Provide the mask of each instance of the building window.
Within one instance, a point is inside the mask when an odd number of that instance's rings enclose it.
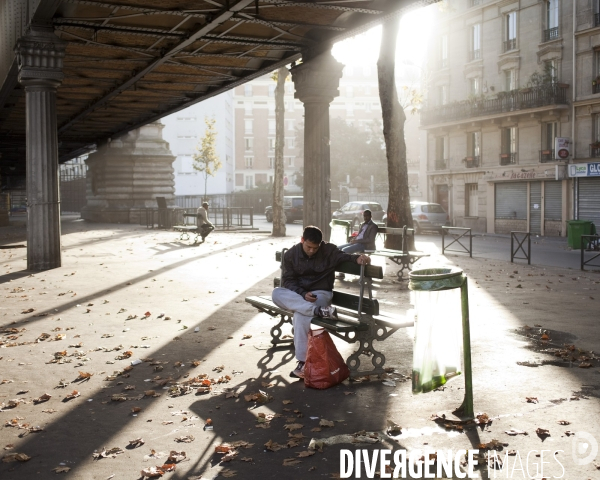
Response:
[[[269,157],[269,168],[275,168],[275,157]]]
[[[253,189],[254,187],[254,177],[252,176],[245,176],[245,188],[248,189]]]
[[[251,120],[245,120],[245,132],[246,134],[250,134],[253,133],[253,121]]]
[[[441,105],[446,105],[448,102],[448,87],[447,85],[443,85],[438,87],[438,104]]]
[[[467,139],[467,153],[466,164],[467,168],[477,167],[480,165],[481,143],[481,132],[469,132]]]
[[[244,104],[245,115],[250,116],[252,115],[252,112],[253,106],[252,102],[249,101]]]
[[[276,85],[272,85],[272,84],[268,86],[268,96],[270,97],[274,97],[275,95],[275,91]]]
[[[443,170],[448,168],[447,164],[446,153],[445,137],[436,137],[436,142],[435,155],[436,153],[435,162],[435,170]]]
[[[476,24],[471,26],[471,36],[470,41],[471,47],[470,56],[470,60],[476,60],[481,58],[481,24]]]
[[[242,174],[235,174],[235,186],[238,187],[242,187],[244,184],[244,175]]]
[[[268,133],[272,135],[276,133],[276,121],[274,120],[268,120]]]
[[[294,120],[287,120],[288,127],[288,131],[294,131],[295,127],[295,123]]]
[[[286,157],[287,159],[287,166],[289,167],[293,167],[294,165],[294,157],[289,156],[291,157]]]
[[[274,115],[275,113],[275,102],[269,102],[268,105],[268,114],[270,115]]]
[[[546,0],[546,29],[544,30],[543,41],[546,42],[555,39],[559,37],[559,25],[558,21],[559,9],[558,0]]]
[[[367,112],[371,112],[372,110],[372,104],[370,102],[366,102],[365,105],[365,111]]]
[[[249,169],[252,169],[253,167],[253,156],[246,156],[245,159],[245,167]]]
[[[500,165],[508,165],[516,163],[517,145],[517,127],[509,127],[501,129],[501,144]]]
[[[293,137],[286,137],[285,141],[286,145],[289,149],[294,149],[295,147],[295,138]]]
[[[245,150],[248,151],[253,149],[253,138],[245,138]]]
[[[557,135],[557,123],[555,122],[542,123],[542,141],[540,153],[540,162],[547,162],[554,161],[555,152],[554,149],[554,142]]]
[[[465,215],[469,217],[478,217],[478,184],[474,183],[470,184],[468,182],[465,186]]]
[[[511,12],[505,16],[505,31],[504,52],[508,51],[513,50],[517,48],[517,12]]]
[[[514,90],[517,88],[516,83],[516,72],[514,69],[504,70],[505,91],[509,92],[510,91]]]
[[[469,91],[470,95],[479,95],[480,93],[480,81],[479,77],[469,78]]]
[[[350,102],[349,102],[347,103],[346,104],[346,110],[347,116],[354,116],[354,104]]]
[[[244,85],[244,96],[249,97],[253,96],[252,95],[252,85],[247,83],[247,84]]]
[[[348,98],[352,98],[354,95],[353,96],[354,91],[353,90],[353,86],[347,86],[346,89],[346,95]]]
[[[268,140],[269,150],[275,150],[276,143],[276,139],[274,138],[269,138]]]
[[[552,59],[544,61],[544,78],[545,76],[544,82],[552,83],[556,83],[558,80],[558,59]]]
[[[448,37],[447,35],[443,35],[441,36],[440,45],[440,63],[442,68],[444,68],[448,66]]]

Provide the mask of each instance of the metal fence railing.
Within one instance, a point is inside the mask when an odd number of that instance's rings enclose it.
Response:
[[[529,266],[531,263],[531,234],[528,232],[511,231],[511,262],[513,264],[515,259],[520,259],[527,260]],[[524,256],[522,257],[517,256],[520,250]],[[528,243],[526,244],[527,250],[525,250],[524,245],[525,240]],[[522,238],[518,239],[521,234]]]
[[[208,220],[218,229],[226,230],[233,229],[250,229],[254,228],[253,222],[254,220],[254,213],[252,207],[210,207],[208,214]],[[172,222],[170,226],[177,225],[195,225],[197,209],[193,208],[181,209],[182,208],[169,209],[174,212]]]
[[[471,228],[456,227],[442,226],[442,255],[447,251],[462,253],[468,253],[472,259],[472,233]],[[454,239],[446,245],[446,236]],[[468,246],[461,242],[468,240]],[[448,248],[455,244],[456,244],[454,249]]]
[[[581,270],[585,270],[584,266],[595,267],[600,268],[600,239],[600,235],[581,235],[581,259],[580,266]],[[586,252],[592,252],[592,255],[586,259]],[[591,263],[595,261],[599,263]]]

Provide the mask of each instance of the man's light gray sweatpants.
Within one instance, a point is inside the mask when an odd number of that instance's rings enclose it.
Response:
[[[333,291],[315,290],[311,292],[317,296],[317,301],[313,303],[307,301],[300,295],[288,289],[279,287],[273,290],[272,297],[273,302],[279,307],[294,312],[293,318],[294,336],[295,356],[298,361],[306,361],[307,343],[311,319],[315,316],[314,312],[315,306],[325,307],[331,304]]]

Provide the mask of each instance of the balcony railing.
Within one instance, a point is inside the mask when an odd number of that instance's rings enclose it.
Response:
[[[511,39],[504,41],[504,52],[505,52],[516,49],[516,38],[512,38],[514,39]]]
[[[481,59],[481,49],[474,49],[476,50],[471,50],[469,53],[469,60],[471,61]]]
[[[481,4],[482,2],[482,0],[470,0],[470,6],[477,6]]]
[[[599,26],[600,24],[600,13],[596,13],[594,17],[595,22],[594,23],[595,26]]]
[[[550,105],[564,105],[568,104],[567,95],[568,85],[560,84],[548,84],[540,86],[507,92],[501,92],[495,99],[482,99],[468,100],[431,108],[424,108],[421,112],[421,125],[427,125],[452,122],[459,120],[534,108]]]
[[[447,165],[448,163],[447,159],[436,159],[435,164],[435,169],[438,170],[443,170],[447,169]]]
[[[500,165],[508,165],[515,164],[516,162],[517,157],[517,153],[515,152],[511,152],[513,153],[501,153],[500,156]]]
[[[466,157],[463,161],[465,162],[466,168],[474,168],[479,167],[480,157],[478,156],[468,156],[470,157]]]
[[[595,143],[597,144],[590,144],[590,158],[600,158],[600,146],[595,146],[599,144]]]
[[[550,28],[543,31],[543,42],[546,42],[559,38],[559,28],[557,27],[552,27],[554,28]]]
[[[554,149],[548,149],[544,150],[540,150],[539,152],[540,156],[540,163],[544,163],[551,162],[555,161],[555,153]]]

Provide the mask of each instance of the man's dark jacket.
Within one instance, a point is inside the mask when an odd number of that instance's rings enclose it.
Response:
[[[363,244],[366,251],[367,250],[376,250],[376,246],[375,242],[378,231],[378,227],[371,219],[369,222],[365,222],[360,225],[359,232],[366,224],[366,229],[363,235],[363,238],[359,240],[355,239],[355,243]]]
[[[284,256],[282,282],[283,287],[293,291],[304,297],[306,293],[316,290],[325,290],[329,291],[333,290],[335,278],[335,268],[341,263],[347,261],[356,263],[360,255],[347,254],[338,249],[336,245],[322,241],[320,247],[315,255],[309,257],[304,251],[301,243],[296,244],[286,252]]]

